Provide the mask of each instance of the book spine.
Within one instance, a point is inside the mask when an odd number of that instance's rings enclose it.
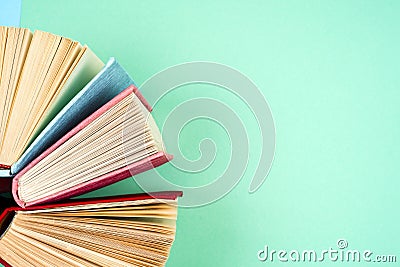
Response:
[[[10,178],[1,178],[0,176],[0,193],[11,192],[12,188],[12,179]]]

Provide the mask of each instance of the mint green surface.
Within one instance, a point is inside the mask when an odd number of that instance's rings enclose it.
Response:
[[[177,236],[167,266],[303,266],[307,263],[259,262],[256,253],[266,245],[273,249],[297,250],[337,248],[336,241],[342,237],[348,241],[350,249],[370,250],[377,254],[397,255],[397,264],[370,263],[366,266],[396,266],[400,263],[399,193],[400,125],[400,55],[400,1],[250,1],[201,1],[190,3],[186,1],[76,1],[24,1],[22,6],[21,25],[33,29],[39,29],[67,36],[87,44],[104,61],[114,55],[139,85],[156,73],[172,65],[190,61],[213,61],[228,65],[242,72],[255,82],[265,95],[274,116],[276,128],[276,152],[271,171],[266,181],[256,193],[248,194],[247,190],[255,170],[260,153],[258,128],[250,112],[244,104],[232,94],[213,86],[193,85],[183,87],[167,96],[154,110],[156,121],[162,121],[166,113],[182,101],[198,96],[217,98],[235,110],[246,125],[250,139],[250,160],[244,178],[228,195],[215,203],[198,208],[179,209]],[[207,183],[223,171],[229,159],[230,146],[226,131],[209,121],[199,121],[182,130],[180,144],[183,152],[190,160],[199,157],[198,142],[202,137],[209,136],[219,145],[215,165],[203,174],[193,175],[177,172],[169,164],[160,168],[161,173],[175,183],[194,186]],[[136,192],[140,189],[129,179],[88,195],[100,195]],[[365,266],[366,263],[333,262],[326,260],[312,266]],[[143,92],[144,97],[152,92]]]

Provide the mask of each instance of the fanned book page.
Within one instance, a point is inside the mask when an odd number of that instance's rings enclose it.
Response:
[[[0,223],[3,227],[0,239],[0,254],[3,262],[12,266],[138,266],[152,267],[165,265],[175,236],[177,213],[177,197],[181,196],[181,192],[161,192],[152,194],[155,198],[144,195],[134,195],[130,197],[121,197],[108,200],[93,200],[87,203],[84,201],[77,203],[49,206],[25,210],[17,209],[6,210]]]
[[[33,35],[28,29],[0,26],[0,153],[0,167],[8,168],[16,162],[33,140],[62,107],[98,73],[104,65],[86,46],[81,46],[78,42],[68,38],[41,31],[35,31]]]

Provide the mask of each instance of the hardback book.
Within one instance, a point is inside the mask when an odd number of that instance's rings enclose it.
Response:
[[[166,153],[159,130],[150,113],[151,108],[134,85],[131,85],[84,120],[57,141],[31,162],[13,178],[12,187],[12,192],[15,200],[19,206],[25,207],[58,201],[80,195],[116,182],[168,162],[173,157]]]
[[[182,196],[182,192],[157,192],[150,195],[143,194],[70,201],[60,204],[55,204],[23,209],[15,207],[7,208],[0,217],[0,262],[6,266],[122,266],[144,266],[148,267],[159,266],[164,266],[168,258],[171,247],[175,238],[177,213],[177,197]]]
[[[133,80],[121,65],[117,62],[115,58],[110,58],[106,65],[71,99],[70,97],[67,98],[68,102],[47,124],[40,132],[26,149],[24,153],[19,158],[11,167],[10,174],[15,175],[28,165],[32,161],[87,117],[116,96],[129,86],[135,84]]]

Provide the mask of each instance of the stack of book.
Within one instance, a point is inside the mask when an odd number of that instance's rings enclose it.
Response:
[[[73,197],[95,190],[168,162],[173,157],[166,153],[159,130],[151,115],[151,107],[140,93],[128,73],[112,57],[105,65],[88,47],[70,39],[41,31],[30,32],[27,28],[0,27],[0,193],[11,192],[16,205],[2,204],[5,209],[0,217],[0,261],[7,266],[163,266],[167,259],[175,234],[177,213],[176,202],[182,192],[163,192],[92,199],[68,200]]]

